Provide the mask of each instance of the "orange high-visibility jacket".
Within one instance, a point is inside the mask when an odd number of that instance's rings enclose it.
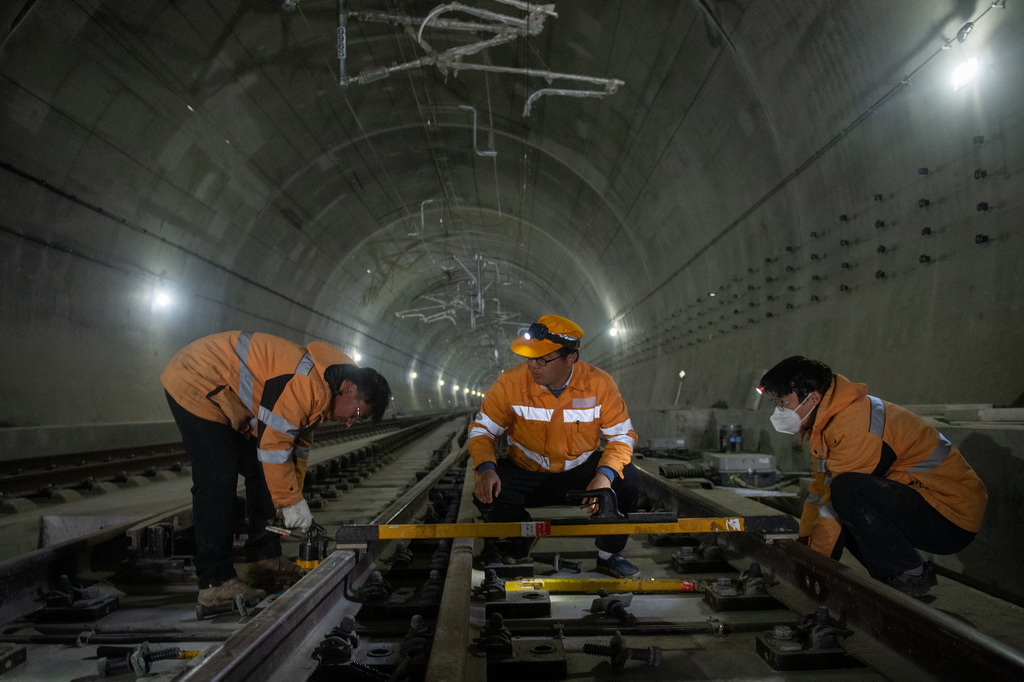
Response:
[[[302,499],[302,485],[314,426],[330,416],[332,393],[324,377],[325,369],[334,364],[355,364],[348,356],[325,342],[312,342],[306,348],[270,334],[232,331],[204,337],[188,345],[172,358],[161,375],[161,383],[175,401],[197,417],[228,425],[257,439],[257,452],[274,505],[279,508],[294,505]]]
[[[913,487],[933,507],[954,524],[970,532],[976,532],[980,529],[988,497],[986,487],[958,450],[937,430],[915,414],[899,406],[869,395],[865,384],[855,383],[838,374],[820,404],[809,436],[813,477],[800,521],[800,536],[809,536],[809,547],[827,556],[831,555],[841,529],[841,522],[832,506],[830,486],[833,477],[846,472],[872,473]]]
[[[494,439],[507,431],[509,447],[506,455],[522,469],[538,471],[563,472],[583,463],[598,449],[602,438],[608,441],[598,466],[608,466],[621,477],[623,467],[631,461],[633,448],[638,437],[632,426],[625,404],[614,381],[609,374],[584,362],[576,362],[568,385],[558,398],[533,380],[524,362],[502,373],[485,395],[481,410],[470,427],[468,446],[475,467],[487,461],[495,462]]]

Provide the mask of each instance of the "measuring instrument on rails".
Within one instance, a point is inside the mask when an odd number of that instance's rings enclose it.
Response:
[[[679,518],[669,512],[640,513],[624,514],[618,511],[614,491],[609,488],[586,491],[573,491],[566,494],[568,501],[581,502],[596,498],[598,510],[588,518],[567,518],[542,521],[421,524],[345,525],[336,532],[336,541],[339,549],[361,549],[376,541],[468,538],[567,537],[610,535],[713,533],[732,532],[759,532],[775,536],[797,536],[797,520],[787,515],[698,518]]]
[[[604,589],[610,593],[631,592],[662,593],[703,591],[698,581],[688,579],[653,578],[565,578],[537,577],[504,580],[505,591],[519,592],[543,590],[554,593],[593,593],[600,589]]]

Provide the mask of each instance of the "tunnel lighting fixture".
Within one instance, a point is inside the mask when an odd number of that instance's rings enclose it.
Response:
[[[620,329],[619,331],[618,327],[613,325],[609,330],[609,334],[614,337],[618,336]]]
[[[410,379],[415,379],[418,377],[418,373],[414,371],[411,371],[409,375]]]
[[[469,393],[470,389],[467,387],[465,388],[464,389],[464,393]]]
[[[974,79],[980,70],[980,64],[978,58],[970,58],[960,64],[954,71],[952,76],[954,91],[958,91],[964,87]]]
[[[685,370],[680,370],[678,374],[679,380],[677,387],[677,391],[675,397],[673,405],[678,405],[680,398],[683,384],[683,380],[686,374]]]
[[[188,110],[193,113],[195,112],[195,111],[191,105],[186,105]]]
[[[974,22],[967,22],[959,29],[956,35],[956,40],[962,44],[974,29]]]
[[[152,304],[154,308],[161,309],[169,307],[173,302],[173,297],[168,289],[163,287],[159,287],[153,292]]]
[[[716,293],[714,292],[709,292],[708,296],[711,297],[715,297],[716,295]]]
[[[353,353],[352,358],[355,362],[359,362],[363,359],[362,358],[361,354],[357,351]]]
[[[438,381],[438,385],[443,387],[445,385],[445,381],[442,379]]]
[[[453,389],[456,392],[460,390],[460,386],[459,385],[455,385]]]

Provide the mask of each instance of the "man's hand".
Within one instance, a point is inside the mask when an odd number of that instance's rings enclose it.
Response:
[[[501,483],[500,478],[494,469],[488,469],[478,474],[474,487],[474,496],[483,503],[488,504],[492,503],[501,491]]]
[[[299,503],[279,510],[283,518],[283,524],[285,528],[299,530],[304,533],[308,532],[314,521],[312,514],[305,499],[302,499]]]
[[[592,490],[606,488],[611,488],[611,482],[606,475],[602,473],[597,473],[587,486],[586,490]],[[588,514],[593,514],[598,511],[598,502],[597,498],[587,498],[583,503],[589,505],[588,510]]]

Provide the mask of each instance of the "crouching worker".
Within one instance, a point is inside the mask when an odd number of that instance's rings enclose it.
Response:
[[[468,447],[475,469],[474,502],[488,522],[522,522],[531,518],[525,507],[567,504],[565,492],[609,488],[615,491],[620,512],[636,512],[642,493],[639,473],[631,462],[636,436],[624,402],[611,375],[578,359],[583,330],[568,318],[548,314],[529,327],[529,331],[512,342],[510,350],[529,359],[502,373],[484,396],[482,407],[469,431]],[[619,577],[637,576],[641,571],[620,554],[629,539],[627,535],[601,536],[596,539],[598,568]],[[520,559],[528,554],[533,540],[522,539],[494,547],[499,556]],[[495,439],[505,434],[509,442],[505,458],[496,459]],[[600,448],[602,439],[608,440],[603,452]]]
[[[800,540],[816,551],[837,560],[846,547],[866,567],[871,576],[913,597],[923,597],[937,583],[933,563],[923,560],[917,550],[940,555],[958,553],[970,543],[980,529],[988,497],[986,487],[955,446],[920,417],[899,406],[867,394],[867,387],[832,372],[826,364],[795,355],[780,362],[762,377],[760,391],[770,394],[776,406],[770,421],[778,432],[800,435],[801,442],[810,441],[813,478],[800,521]]]
[[[299,578],[299,567],[282,557],[280,537],[264,528],[277,515],[285,527],[305,532],[314,521],[302,490],[313,429],[322,421],[341,421],[349,426],[362,419],[380,420],[390,401],[390,385],[374,369],[358,367],[346,354],[323,342],[314,342],[305,347],[268,334],[233,331],[210,335],[190,344],[173,356],[160,378],[192,466],[193,523],[196,545],[195,564],[199,586],[198,603],[205,606],[230,605],[238,594],[247,600],[264,597],[266,590],[278,590]],[[236,522],[235,500],[239,474],[243,477],[249,526],[244,547],[245,580],[238,578],[234,566],[233,540]]]

